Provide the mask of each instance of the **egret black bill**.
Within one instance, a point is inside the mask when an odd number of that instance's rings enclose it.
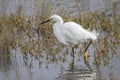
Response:
[[[53,19],[49,19],[47,20],[46,20],[40,23],[41,24],[43,24],[52,20]]]

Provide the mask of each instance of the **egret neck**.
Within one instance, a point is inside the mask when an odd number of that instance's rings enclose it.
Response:
[[[63,23],[63,21],[61,17],[59,17],[56,19],[55,19],[54,23],[55,22],[53,26],[53,30],[56,37],[58,37],[60,33],[61,33],[60,28]]]
[[[61,29],[60,29],[63,23],[64,23],[62,19],[60,18],[54,23],[53,27],[53,31],[55,35],[55,36],[57,39],[58,40],[63,43],[67,45],[66,41],[62,35]]]

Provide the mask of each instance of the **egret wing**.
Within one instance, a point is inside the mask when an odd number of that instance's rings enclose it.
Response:
[[[80,25],[76,23],[72,22],[68,22],[64,23],[62,27],[63,35],[67,36],[68,37],[72,40],[81,42],[82,41],[89,39],[96,40],[97,39],[97,35],[98,33],[93,31],[89,31],[85,29]]]
[[[73,22],[67,22],[63,24],[61,28],[62,34],[68,42],[76,44],[79,42],[83,41],[84,39],[84,29],[82,28],[83,27]]]

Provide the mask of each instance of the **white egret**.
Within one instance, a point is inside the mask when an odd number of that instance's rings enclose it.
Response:
[[[58,15],[54,15],[50,17],[51,18],[41,23],[42,24],[43,24],[52,20],[54,21],[53,29],[55,37],[62,43],[66,45],[72,46],[73,45],[77,45],[82,42],[89,40],[90,40],[90,41],[87,47],[85,48],[84,53],[84,57],[86,57],[86,52],[88,48],[92,42],[92,40],[96,40],[97,38],[97,34],[99,34],[95,31],[90,31],[85,29],[80,25],[74,22],[66,22],[64,23],[62,18]]]

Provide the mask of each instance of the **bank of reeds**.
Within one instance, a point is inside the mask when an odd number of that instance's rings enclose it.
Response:
[[[19,11],[16,13],[9,15],[4,15],[0,16],[0,58],[8,56],[10,56],[9,52],[11,47],[12,48],[15,49],[19,47],[24,55],[27,56],[27,54],[30,54],[38,59],[45,57],[50,60],[51,61],[58,61],[59,59],[63,61],[65,60],[65,57],[58,54],[62,52],[63,46],[63,45],[56,40],[53,34],[52,27],[52,23],[48,23],[43,25],[40,25],[40,21],[41,22],[52,15],[51,12],[52,10],[49,5],[46,8],[44,4],[41,5],[43,5],[41,10],[36,9],[36,11],[34,15],[26,16],[20,12]],[[70,16],[66,11],[62,11],[62,16],[59,11],[58,13],[66,20],[64,21],[71,20],[76,22],[79,24],[83,25],[86,29],[88,28],[92,30],[93,29],[100,31],[100,36],[94,45],[98,46],[96,47],[95,48],[95,61],[96,65],[98,63],[100,64],[102,60],[104,65],[105,64],[108,63],[110,58],[109,53],[112,53],[113,56],[116,52],[117,54],[118,46],[120,43],[120,38],[118,30],[120,25],[119,21],[120,19],[120,15],[116,15],[110,14],[112,16],[110,17],[103,12],[95,13],[89,12],[82,14],[77,17]],[[68,53],[63,53],[63,55],[66,55]],[[42,53],[46,54],[46,56],[43,55]],[[113,21],[110,20],[112,19]]]

